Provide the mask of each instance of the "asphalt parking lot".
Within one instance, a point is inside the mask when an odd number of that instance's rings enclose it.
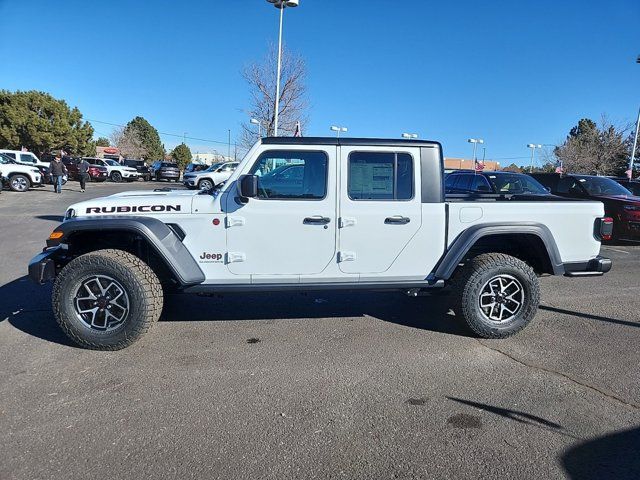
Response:
[[[614,259],[613,271],[601,278],[573,279],[550,277],[542,278],[543,302],[535,322],[513,339],[490,341],[470,337],[451,314],[446,297],[409,298],[397,293],[336,293],[233,295],[209,298],[176,294],[168,298],[161,321],[138,344],[119,352],[93,352],[74,347],[58,329],[50,308],[50,287],[37,287],[25,277],[28,261],[42,246],[70,203],[123,190],[158,188],[158,183],[90,184],[87,193],[80,193],[77,182],[69,182],[60,196],[46,188],[21,194],[5,191],[0,196],[0,384],[1,478],[244,478],[295,479],[318,478],[378,479],[387,478],[640,478],[640,246],[605,246],[602,253]]]

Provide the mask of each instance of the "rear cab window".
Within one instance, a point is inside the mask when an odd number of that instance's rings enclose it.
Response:
[[[411,200],[414,195],[414,171],[413,158],[410,154],[402,152],[366,152],[354,151],[349,154],[348,161],[348,197],[353,200],[378,200],[401,201]]]

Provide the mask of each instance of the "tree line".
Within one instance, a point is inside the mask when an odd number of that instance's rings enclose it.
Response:
[[[169,156],[183,168],[191,161],[192,155],[188,146],[184,144],[179,145],[167,154],[157,129],[141,116],[136,117],[122,127],[117,127],[109,138],[103,137],[94,140],[94,129],[90,122],[83,119],[83,115],[77,107],[71,107],[63,100],[57,99],[45,92],[35,91],[16,91],[0,90],[0,148],[19,150],[25,148],[40,156],[54,152],[64,151],[73,156],[96,156],[96,146],[118,148],[122,157],[149,161],[162,160]]]

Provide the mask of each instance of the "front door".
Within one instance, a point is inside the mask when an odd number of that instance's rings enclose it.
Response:
[[[389,269],[395,260],[411,239],[420,229],[422,220],[420,195],[417,191],[420,180],[420,149],[410,147],[396,151],[357,147],[341,147],[341,169],[339,208],[339,249],[338,258],[340,270],[345,273],[381,273]]]
[[[227,265],[231,273],[242,275],[246,274],[268,276],[304,275],[320,273],[329,265],[335,255],[336,235],[336,146],[330,147],[307,147],[268,149],[259,154],[247,173],[258,175],[258,196],[242,204],[232,195],[227,195]]]

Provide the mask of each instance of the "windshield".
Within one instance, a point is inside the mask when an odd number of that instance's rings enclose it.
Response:
[[[590,195],[614,195],[629,196],[633,194],[621,185],[611,179],[603,177],[587,176],[583,177],[577,177],[578,181]]]
[[[212,172],[218,169],[223,163],[214,163],[216,164],[212,164],[206,171],[208,172]]]
[[[488,174],[487,176],[489,180],[493,185],[497,193],[526,194],[549,195],[549,192],[536,180],[526,175],[516,174],[510,174],[497,174],[496,175]]]
[[[111,166],[122,166],[119,163],[113,160],[108,159],[104,161],[106,162],[105,163]]]

